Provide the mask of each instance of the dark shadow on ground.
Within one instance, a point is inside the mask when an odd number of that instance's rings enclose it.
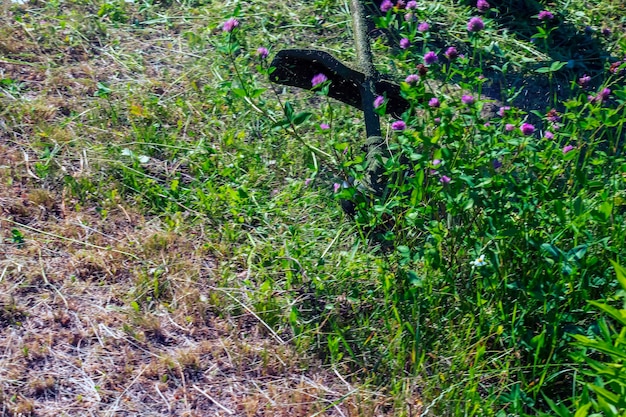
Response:
[[[482,52],[486,64],[483,69],[483,75],[490,80],[483,86],[483,94],[501,102],[518,107],[527,111],[537,110],[542,112],[553,107],[561,110],[560,102],[572,96],[572,81],[586,75],[592,76],[589,87],[592,91],[602,84],[606,77],[605,69],[608,62],[618,61],[604,49],[602,38],[610,35],[587,28],[579,28],[565,20],[563,16],[552,9],[554,19],[541,21],[536,16],[546,7],[534,0],[488,0],[492,8],[481,14],[476,7],[476,0],[466,0],[462,2],[475,10],[475,15],[493,20],[501,30],[506,30],[521,41],[532,42],[537,50],[548,56],[550,60],[540,63],[525,65],[521,71],[509,72],[506,76],[499,72],[490,68],[490,65],[501,65],[505,62],[501,53],[496,47],[490,52]],[[431,48],[441,50],[449,45],[449,41],[438,35],[436,27],[432,28]],[[382,0],[365,1],[371,17],[381,16],[380,6]],[[551,73],[537,73],[537,69],[551,65],[555,61],[564,62],[563,68]],[[547,40],[532,38],[539,31],[539,27],[553,30]],[[399,35],[388,31],[385,33],[390,45],[398,45]],[[523,91],[513,99],[506,97],[506,90]],[[372,18],[370,25],[372,37],[383,33],[376,29]],[[454,45],[472,55],[471,45]]]

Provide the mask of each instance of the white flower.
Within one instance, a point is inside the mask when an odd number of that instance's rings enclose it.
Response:
[[[478,267],[486,265],[485,256],[486,255],[481,255],[469,264]]]

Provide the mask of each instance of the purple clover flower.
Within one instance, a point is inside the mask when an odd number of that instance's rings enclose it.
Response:
[[[399,43],[401,49],[408,49],[411,44],[410,40],[407,38],[402,38]]]
[[[591,77],[585,74],[584,76],[578,79],[578,83],[581,88],[585,89],[588,87],[591,80]]]
[[[239,22],[238,20],[234,18],[230,18],[222,24],[222,30],[227,33],[232,32],[233,29],[239,26]]]
[[[385,99],[383,96],[377,96],[374,101],[374,108],[378,108],[379,107],[384,103]]]
[[[391,124],[391,128],[394,130],[398,131],[402,131],[406,129],[406,124],[405,122],[401,120],[397,120]]]
[[[538,19],[543,21],[544,20],[550,20],[554,19],[554,15],[552,12],[545,10],[541,10],[538,15]]]
[[[462,103],[468,105],[473,105],[475,100],[473,96],[469,95],[463,95],[461,99]]]
[[[418,26],[418,31],[422,32],[426,32],[428,31],[430,27],[428,23],[426,22],[421,22]]]
[[[429,100],[428,105],[433,108],[437,108],[440,107],[440,102],[438,98],[434,97],[433,97]]]
[[[381,3],[380,8],[382,12],[386,12],[390,10],[394,7],[394,4],[389,0],[385,0]]]
[[[447,59],[451,61],[456,59],[459,55],[458,51],[457,50],[454,46],[450,46],[452,47],[447,48],[444,54],[444,55]]]
[[[590,95],[588,96],[588,100],[592,103],[601,103],[606,100],[610,97],[611,91],[609,88],[605,88],[595,96]]]
[[[550,140],[554,138],[554,134],[552,132],[548,131],[547,130],[544,134],[544,138]]]
[[[431,51],[425,54],[423,60],[424,58],[424,62],[426,65],[430,65],[436,63],[438,60],[438,58],[435,52]]]
[[[418,6],[417,1],[410,0],[412,1],[408,1],[406,5],[406,9],[412,10],[417,8]]]
[[[557,110],[553,108],[546,114],[547,121],[548,120],[553,123],[557,123],[561,121],[561,117]]]
[[[574,149],[574,146],[568,144],[563,147],[562,152],[564,154],[566,154]]]
[[[451,178],[445,175],[442,175],[440,179],[440,182],[444,184],[449,184],[451,182]]]
[[[472,17],[468,22],[467,26],[467,30],[470,32],[478,32],[484,29],[484,24],[483,20],[479,17]]]
[[[520,128],[523,135],[527,136],[534,134],[535,128],[532,124],[527,123],[523,123]]]
[[[256,52],[257,52],[257,54],[261,59],[265,59],[268,57],[269,53],[268,49],[264,47],[259,47]]]
[[[609,88],[605,88],[597,95],[603,100],[604,100],[608,99],[611,93],[611,91]]]
[[[620,67],[625,63],[622,61],[616,61],[610,65],[609,72],[613,74],[617,74],[619,73],[621,75],[625,73],[626,71],[623,67],[620,71]]]
[[[505,125],[505,129],[507,132],[511,132],[511,131],[515,130],[515,125],[509,123]]]
[[[313,87],[314,87],[327,81],[328,80],[327,76],[322,73],[319,73],[312,78],[311,82]]]
[[[321,123],[319,126],[321,130],[326,130],[330,129],[330,126],[329,125],[325,123]]]
[[[437,165],[441,164],[442,161],[439,159],[435,159],[432,161],[432,165],[435,166],[439,166]]]
[[[478,0],[476,5],[479,11],[484,12],[486,12],[491,7],[489,3],[485,0]]]
[[[506,112],[507,111],[511,109],[511,107],[509,106],[504,106],[500,107],[497,113],[500,117],[504,117]]]
[[[411,74],[406,77],[405,82],[409,84],[417,84],[419,81],[419,75],[415,74]]]

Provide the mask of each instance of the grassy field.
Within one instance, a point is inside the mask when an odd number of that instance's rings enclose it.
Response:
[[[0,8],[0,414],[8,416],[160,416],[401,416],[626,415],[626,378],[619,372],[626,357],[624,289],[626,257],[625,58],[626,7],[621,0],[490,1],[489,7],[464,1],[440,0],[385,7],[372,18],[373,50],[377,71],[400,85],[411,108],[400,120],[380,112],[387,153],[382,159],[388,184],[382,197],[371,197],[358,186],[368,168],[362,112],[326,97],[323,86],[312,92],[269,83],[270,61],[278,50],[295,47],[320,49],[349,64],[355,60],[349,2],[326,0],[286,3],[185,0],[3,1]],[[343,213],[340,199],[354,202],[353,216]],[[467,28],[471,17],[480,18],[484,29]]]

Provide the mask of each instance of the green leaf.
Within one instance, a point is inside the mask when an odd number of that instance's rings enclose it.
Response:
[[[612,213],[613,208],[613,204],[609,201],[605,201],[599,206],[598,211],[601,215],[602,220],[607,221],[609,220]]]
[[[303,123],[309,119],[312,115],[312,113],[308,112],[300,112],[293,117],[292,121],[294,125],[299,125]]]
[[[615,359],[612,360],[622,360],[626,359],[626,352],[620,350],[607,343],[599,342],[591,338],[588,342],[580,342],[579,345],[592,349],[605,354],[610,355]],[[600,362],[595,362],[596,367],[593,360],[585,358],[586,362],[591,366],[598,372],[602,369],[606,369],[606,366],[603,366]]]
[[[408,276],[410,284],[418,288],[423,286],[423,281],[421,277],[414,271],[408,271]]]
[[[549,256],[556,260],[560,259],[562,255],[562,253],[560,249],[554,245],[549,243],[544,243],[541,245],[541,249],[546,252]]]
[[[571,275],[574,269],[573,269],[572,265],[568,262],[563,262],[563,264],[561,270],[564,275]]]
[[[539,350],[543,347],[545,340],[545,331],[543,331],[543,332],[535,336],[531,339],[531,345],[534,347]]]
[[[23,235],[19,230],[15,228],[11,230],[12,238],[13,243],[17,245],[18,248],[21,248],[24,244],[25,241]]]
[[[231,91],[234,95],[238,97],[243,98],[247,96],[247,94],[245,90],[241,88],[232,88]]]
[[[257,98],[261,96],[267,89],[263,88],[255,88],[257,89],[252,89],[250,92],[250,98]]]
[[[107,84],[101,82],[97,82],[97,89],[93,96],[96,96],[102,98],[108,98],[112,92],[112,91],[108,86]]]
[[[549,398],[543,393],[542,394],[543,396],[550,408],[557,416],[562,417],[571,417],[571,413],[569,409],[564,405],[560,403],[558,404],[557,404]],[[582,417],[586,417],[586,414],[579,416]]]
[[[590,384],[589,383],[588,387],[602,397],[612,404],[618,404],[620,400],[620,398],[617,394],[613,393],[602,387],[596,385]]]
[[[576,216],[580,216],[583,213],[584,207],[582,199],[579,195],[574,201],[574,213]]]
[[[286,117],[289,121],[293,120],[293,114],[294,112],[293,107],[290,102],[285,102],[284,109],[284,110]]]
[[[583,258],[587,251],[588,247],[589,246],[585,244],[574,247],[569,251],[568,251],[567,255],[567,259],[570,260],[575,260],[579,261]]]
[[[474,200],[471,198],[467,200],[463,207],[463,210],[470,210],[474,205]]]
[[[619,310],[609,305],[595,301],[589,301],[589,304],[593,305],[604,312],[620,322],[621,324],[626,326],[626,310]],[[626,351],[621,354],[626,358]]]
[[[278,129],[286,127],[290,125],[291,123],[291,121],[289,119],[285,118],[281,120],[280,120],[273,124],[273,128]]]
[[[474,181],[473,177],[463,174],[459,176],[460,179],[467,183],[470,187],[474,187]]]
[[[615,270],[618,281],[621,285],[624,290],[626,290],[626,269],[624,268],[616,262],[611,260],[611,262]]]
[[[567,62],[555,61],[554,60],[549,67],[542,67],[535,70],[538,73],[549,73],[556,72],[563,68],[563,67],[567,65]],[[538,38],[536,35],[533,37]]]
[[[401,245],[397,247],[397,251],[403,256],[410,256],[410,249],[408,246],[404,245]]]
[[[586,417],[590,408],[593,405],[590,403],[588,403],[584,405],[577,409],[576,414],[575,412],[574,417]]]
[[[562,201],[560,200],[556,200],[555,203],[555,210],[559,219],[562,223],[565,223],[566,219],[564,209],[564,205]]]

